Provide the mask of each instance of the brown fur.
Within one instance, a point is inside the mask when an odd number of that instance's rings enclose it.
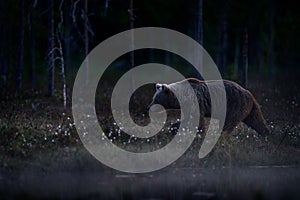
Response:
[[[210,96],[208,86],[217,94],[220,89],[223,82],[226,92],[227,108],[225,122],[223,130],[229,133],[233,131],[233,130],[240,122],[244,122],[248,126],[252,128],[257,132],[261,134],[265,134],[269,133],[269,130],[264,119],[259,105],[254,97],[251,92],[243,88],[236,83],[227,80],[205,81],[198,80],[194,78],[190,78],[185,80],[175,83],[168,85],[165,84],[162,90],[157,92],[154,98],[152,103],[158,103],[162,105],[167,109],[178,109],[180,108],[175,96],[170,91],[167,87],[181,87],[181,83],[188,81],[194,90],[198,99],[199,106],[200,110],[200,125],[201,129],[204,129],[204,117],[211,117],[211,105]],[[188,95],[186,95],[188,99]]]

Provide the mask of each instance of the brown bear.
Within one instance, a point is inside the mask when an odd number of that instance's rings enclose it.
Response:
[[[215,92],[220,91],[221,87],[220,86],[222,82],[225,88],[227,104],[225,120],[223,130],[228,133],[232,132],[235,127],[241,122],[243,122],[248,126],[255,130],[258,134],[268,134],[269,130],[267,126],[259,105],[254,97],[251,92],[245,89],[236,83],[231,81],[225,80],[202,81],[194,78],[189,78],[182,81],[170,84],[156,84],[156,92],[153,97],[153,101],[151,103],[147,108],[149,110],[152,105],[156,104],[160,104],[166,109],[181,109],[178,101],[171,89],[178,88],[185,90],[186,81],[191,85],[196,95],[199,104],[200,112],[200,119],[199,128],[204,129],[204,117],[211,117],[211,102],[208,87]],[[179,127],[178,122],[175,126]]]

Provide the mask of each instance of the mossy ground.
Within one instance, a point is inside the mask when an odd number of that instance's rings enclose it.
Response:
[[[300,165],[300,105],[297,81],[290,80],[287,85],[277,84],[277,80],[262,84],[260,80],[251,80],[249,87],[260,104],[272,134],[266,137],[259,135],[242,123],[230,134],[223,134],[212,151],[206,158],[199,160],[197,156],[202,139],[197,139],[188,151],[173,165],[184,167],[208,167],[246,165]],[[90,158],[84,148],[77,134],[72,117],[71,106],[69,101],[67,109],[63,109],[61,101],[59,96],[49,97],[40,97],[41,95],[25,95],[14,98],[10,97],[3,98],[0,104],[1,109],[0,114],[0,168],[21,168],[28,164],[33,164],[32,161],[42,164],[37,158],[41,157],[48,162],[55,161],[56,157],[63,157],[67,160]],[[157,136],[149,139],[141,140],[121,134],[111,115],[109,98],[113,87],[108,84],[97,90],[96,107],[99,122],[106,135],[116,143],[124,148],[134,150],[138,149],[143,151],[154,150],[166,144],[172,139],[172,135],[165,130]],[[151,100],[151,96],[154,91],[153,86],[148,85],[134,93],[130,107],[132,117],[137,124],[147,124],[150,120],[145,112],[145,108]],[[176,120],[178,113],[171,111],[169,120]],[[48,164],[44,167],[52,166]]]

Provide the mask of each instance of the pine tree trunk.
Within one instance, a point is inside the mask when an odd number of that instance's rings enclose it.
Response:
[[[269,20],[269,56],[268,54],[269,60],[269,66],[270,78],[273,79],[274,77],[275,70],[274,69],[274,30],[273,32],[274,26],[274,14],[275,0],[269,0],[270,9]]]
[[[203,47],[203,0],[198,0],[197,4],[197,9],[196,26],[196,38],[197,42],[201,44]],[[200,73],[200,76],[196,78],[203,79],[203,74],[202,76],[203,64],[203,53],[201,50],[200,55],[196,55],[194,56],[199,57],[199,65],[198,69]]]
[[[31,90],[34,90],[35,78],[35,36],[33,26],[33,12],[31,8],[29,15],[28,23],[29,31],[30,48],[29,69],[29,76],[30,86]]]
[[[108,16],[107,15],[109,5],[109,1],[111,0],[105,0],[105,9],[104,16]]]
[[[7,77],[6,70],[6,66],[4,58],[4,53],[0,48],[0,85],[1,83],[0,88],[3,92],[6,88],[6,81]],[[1,38],[1,34],[0,36]]]
[[[66,110],[67,100],[67,94],[66,87],[67,87],[66,83],[65,66],[64,56],[62,42],[61,42],[64,36],[62,29],[64,21],[63,8],[64,0],[61,0],[59,8],[60,16],[60,20],[58,24],[57,31],[57,37],[58,49],[60,61],[61,69],[62,87],[62,92],[63,106],[64,110]]]
[[[53,96],[54,94],[54,75],[55,71],[54,54],[54,15],[53,11],[54,7],[54,1],[52,0],[48,0],[49,9],[48,24],[49,28],[48,43],[48,84],[48,94],[49,96]]]
[[[234,64],[234,77],[237,77],[238,74],[239,64],[240,48],[240,40],[238,36],[236,39],[235,49]]]
[[[130,0],[130,7],[129,11],[130,17],[130,29],[133,30],[134,28],[134,21],[133,4],[133,0]],[[134,58],[134,51],[131,51],[130,54],[130,67],[133,68],[134,68],[135,63]],[[131,38],[131,48],[134,49],[134,34],[132,31]],[[132,90],[134,82],[134,78],[132,74],[130,74],[131,80],[131,92],[133,92]]]
[[[64,50],[65,64],[66,68],[70,68],[71,66],[71,28],[72,30],[71,23],[71,18],[67,16],[65,19],[65,33],[66,31],[65,36],[63,40],[65,49],[64,47],[65,52]],[[69,12],[67,11],[69,10],[65,10],[65,13]]]
[[[218,37],[217,46],[217,51],[216,62],[219,69],[222,73],[224,73],[226,72],[227,60],[227,4],[226,0],[223,0],[222,2],[221,13],[219,23]]]
[[[6,40],[6,32],[2,31],[0,33],[0,85],[1,83],[0,87],[3,93],[4,90],[5,92],[6,87],[7,73],[7,69],[5,61],[5,53],[4,49],[6,49],[4,44]],[[4,28],[4,21],[5,21],[1,15],[0,22],[0,30],[3,30]],[[5,8],[3,8],[5,2],[1,1],[0,2],[0,13],[3,13]]]
[[[86,75],[86,83],[90,82],[89,81],[89,65],[88,56],[87,58],[89,51],[89,39],[88,28],[89,24],[88,19],[88,0],[85,0],[84,3],[85,16],[84,19],[84,46],[86,47],[84,47],[86,59],[85,61]]]
[[[222,50],[222,68],[224,73],[228,72],[227,71],[227,25],[226,12],[227,12],[225,9],[224,13],[223,20],[222,26],[223,24],[223,33]]]
[[[248,87],[248,31],[246,27],[244,31],[243,42],[243,61],[242,78],[242,86],[246,88]]]
[[[21,89],[22,79],[23,64],[24,56],[24,5],[24,0],[20,0],[20,22],[19,37],[18,52],[17,57],[18,55],[17,61],[15,78],[16,80],[16,87],[17,93],[19,93]]]
[[[198,3],[197,7],[197,11],[196,26],[196,38],[197,42],[201,44],[202,46],[203,44],[203,0],[198,0],[197,5]]]

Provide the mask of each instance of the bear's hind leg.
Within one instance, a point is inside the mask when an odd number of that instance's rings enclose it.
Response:
[[[227,124],[225,123],[223,130],[225,132],[229,134],[230,133],[234,130],[239,123],[239,121],[237,120],[235,120],[229,124]]]
[[[255,102],[251,111],[249,114],[243,121],[245,124],[255,130],[257,133],[265,135],[265,134],[269,134],[269,129],[266,124],[265,119],[264,119],[261,111],[258,104]]]

